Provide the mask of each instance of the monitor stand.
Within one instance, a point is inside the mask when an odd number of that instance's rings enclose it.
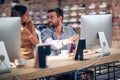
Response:
[[[3,41],[0,41],[0,75],[4,73],[10,72],[11,71],[11,67],[8,55],[5,45]]]
[[[104,57],[105,56],[106,56],[110,54],[111,53],[109,48],[108,43],[105,36],[104,32],[98,32],[98,36],[99,36],[100,43],[102,50],[101,51]]]

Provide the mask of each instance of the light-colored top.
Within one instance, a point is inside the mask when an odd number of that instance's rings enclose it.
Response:
[[[21,40],[20,53],[20,57],[26,59],[30,59],[34,58],[34,45],[37,44],[38,44],[38,40],[37,37],[33,23],[30,21],[27,26],[20,26],[24,29],[22,30],[21,31]],[[26,28],[29,30],[30,34],[27,33],[25,29]]]
[[[69,26],[65,26],[63,25],[61,34],[61,38],[59,39],[57,39],[57,37],[52,27],[48,27],[48,28],[43,30],[41,33],[41,38],[43,43],[45,43],[50,44],[52,49],[51,54],[52,55],[56,55],[60,54],[61,50],[67,50],[65,49],[70,50],[71,44],[65,45],[63,47],[62,40],[65,39],[70,38],[72,36],[76,34],[74,30],[70,27]]]

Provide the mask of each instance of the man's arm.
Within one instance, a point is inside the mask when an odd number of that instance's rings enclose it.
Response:
[[[75,35],[74,30],[73,32],[71,28],[68,34],[69,34],[72,36],[69,38],[58,40],[53,40],[53,33],[48,29],[47,29],[41,32],[41,34],[42,42],[46,44],[50,44],[52,49],[54,50],[59,49],[65,46],[65,45],[73,43],[77,41],[79,37],[78,35]]]
[[[49,44],[50,44],[52,49],[54,50],[59,49],[63,47],[68,44],[76,42],[78,40],[78,36],[75,35],[75,36],[70,37],[69,39],[55,40],[54,40],[51,38],[46,39],[44,43]]]

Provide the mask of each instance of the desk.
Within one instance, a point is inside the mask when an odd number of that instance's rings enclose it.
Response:
[[[75,61],[71,58],[57,59],[56,61],[54,60],[48,60],[47,62],[48,68],[44,69],[37,68],[33,68],[33,64],[34,60],[28,60],[26,65],[22,67],[14,68],[12,69],[12,73],[10,73],[0,74],[0,80],[12,80],[13,76],[13,73],[17,75],[18,76],[20,80],[31,80],[33,79],[42,77],[47,76],[58,74],[65,72],[67,72],[82,68],[83,68],[97,60],[99,58],[94,57],[93,59],[91,54],[88,54],[87,56],[86,54],[84,58],[86,59],[83,61]],[[95,64],[96,65],[102,64],[110,62],[112,62],[116,61],[120,59],[120,50],[111,50],[111,54],[108,56],[104,56],[100,61]]]

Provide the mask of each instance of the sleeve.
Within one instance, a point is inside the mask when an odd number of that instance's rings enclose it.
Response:
[[[51,38],[47,38],[49,39],[46,39],[45,43],[48,44],[52,45],[51,46],[51,49],[54,50],[55,50],[59,49],[63,47],[62,42],[62,40],[54,40]]]
[[[51,45],[51,49],[55,50],[58,49],[62,48],[63,47],[62,42],[62,40],[53,40],[52,35],[53,34],[47,31],[49,30],[45,30],[41,32],[41,36],[42,42],[46,44],[50,44]]]

